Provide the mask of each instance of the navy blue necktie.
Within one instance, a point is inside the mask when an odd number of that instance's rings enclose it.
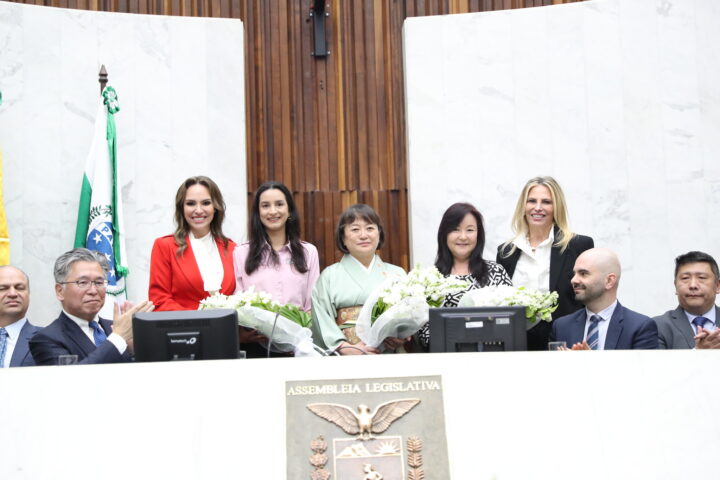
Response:
[[[692,322],[696,327],[696,333],[699,333],[701,326],[702,328],[708,319],[704,317],[700,316],[694,318]]]
[[[90,321],[89,324],[93,331],[93,335],[95,344],[97,346],[101,345],[107,338],[107,336],[104,331],[98,323],[94,321]]]
[[[598,350],[599,346],[599,323],[602,319],[598,315],[593,315],[590,319],[591,324],[589,326],[586,340],[591,350]]]
[[[0,327],[0,368],[4,367],[4,358],[6,353],[7,345],[8,333],[4,327]]]

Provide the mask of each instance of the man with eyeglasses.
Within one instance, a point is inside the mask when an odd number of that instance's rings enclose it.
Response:
[[[78,364],[118,363],[130,361],[132,357],[132,317],[134,313],[152,311],[154,307],[151,302],[145,301],[133,306],[129,303],[123,306],[123,313],[116,304],[114,321],[99,318],[98,313],[104,305],[106,293],[108,265],[105,255],[83,248],[77,248],[62,255],[55,261],[54,274],[56,283],[55,293],[62,306],[62,311],[56,320],[36,334],[29,342],[31,353],[37,365],[57,365],[60,355],[77,355]]]

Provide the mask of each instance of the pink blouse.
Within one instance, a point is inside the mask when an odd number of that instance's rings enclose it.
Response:
[[[233,254],[233,259],[236,281],[236,292],[247,290],[250,286],[254,286],[256,291],[263,291],[269,293],[275,301],[281,304],[294,304],[306,311],[311,311],[311,294],[319,275],[319,259],[317,250],[315,246],[306,242],[301,242],[305,251],[306,263],[309,270],[305,273],[300,273],[291,265],[291,252],[289,243],[278,252],[279,262],[277,266],[270,263],[262,265],[249,276],[245,270],[245,263],[249,253],[249,241],[237,246]]]

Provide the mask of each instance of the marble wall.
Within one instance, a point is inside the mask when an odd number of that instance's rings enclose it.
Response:
[[[0,88],[4,99],[0,111],[0,147],[3,153],[3,186],[11,240],[11,262],[30,274],[32,291],[29,316],[35,324],[46,325],[57,315],[59,305],[53,294],[52,264],[58,255],[72,248],[81,182],[99,99],[98,71],[103,63],[118,94],[121,110],[116,116],[129,267],[128,289],[131,300],[147,297],[149,258],[154,238],[173,232],[174,195],[184,178],[204,173],[217,181],[227,201],[226,233],[236,240],[244,239],[246,219],[246,187],[243,24],[237,20],[104,13],[22,5],[0,2]]]
[[[712,0],[595,0],[586,2],[518,10],[407,19],[404,26],[411,217],[411,243],[413,262],[432,263],[436,250],[435,233],[444,209],[456,201],[471,201],[483,212],[487,234],[486,258],[494,258],[496,246],[511,237],[510,219],[522,185],[535,175],[552,175],[561,183],[568,200],[572,230],[594,237],[597,246],[608,246],[619,254],[623,267],[619,299],[630,308],[654,316],[677,305],[672,282],[675,256],[690,250],[704,250],[720,260],[720,101],[720,3]]]

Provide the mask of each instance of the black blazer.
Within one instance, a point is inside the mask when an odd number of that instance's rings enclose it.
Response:
[[[575,296],[570,281],[573,276],[573,270],[576,259],[583,252],[595,246],[592,238],[584,235],[575,235],[569,243],[565,251],[561,253],[559,247],[553,246],[551,250],[549,284],[549,290],[558,292],[558,307],[552,315],[553,320],[574,312],[583,307],[581,303],[575,300]],[[551,326],[550,322],[540,322],[528,332],[528,350],[546,350]],[[504,267],[511,278],[521,254],[520,250],[516,248],[512,255],[505,257],[506,252],[510,251],[511,245],[507,245],[504,249],[499,245],[496,261]],[[553,234],[557,240],[559,233],[559,229],[555,225]]]

